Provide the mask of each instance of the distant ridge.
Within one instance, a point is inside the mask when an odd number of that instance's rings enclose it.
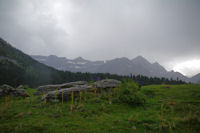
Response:
[[[44,56],[32,55],[33,58],[47,65],[55,68],[59,70],[62,70],[76,72],[85,72],[98,73],[96,72],[104,73],[108,73],[122,75],[130,75],[131,73],[135,75],[142,75],[150,77],[163,77],[171,79],[171,78],[175,80],[178,79],[188,82],[190,82],[199,83],[198,79],[200,79],[198,75],[197,78],[189,78],[178,72],[170,71],[168,71],[162,66],[157,62],[151,64],[148,60],[141,56],[137,56],[136,58],[132,59],[131,60],[125,57],[112,59],[105,62],[103,61],[90,61],[81,57],[79,57],[75,59],[68,59],[63,57],[59,57],[55,56],[53,59],[52,56]]]
[[[200,85],[200,73],[196,75],[191,78],[191,81],[195,83],[199,83]]]

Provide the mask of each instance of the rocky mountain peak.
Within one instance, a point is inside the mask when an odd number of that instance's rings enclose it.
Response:
[[[81,57],[78,57],[76,58],[72,61],[79,62],[87,62],[89,61]]]
[[[135,63],[139,63],[142,64],[140,63],[145,64],[143,63],[147,64],[150,64],[150,62],[142,56],[137,56],[136,58],[132,59],[132,62]]]

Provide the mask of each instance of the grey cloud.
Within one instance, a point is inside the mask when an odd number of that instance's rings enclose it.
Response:
[[[99,59],[103,60],[118,57],[124,57],[134,58],[135,56],[142,55],[151,61],[157,61],[159,62],[169,69],[172,69],[175,63],[196,58],[200,58],[199,52],[200,50],[200,14],[200,0],[150,0],[83,0],[28,0],[0,0],[0,36],[6,39],[18,48],[29,54],[40,54],[42,55],[55,54],[59,56],[65,56],[69,58],[74,58],[80,56],[94,60]]]

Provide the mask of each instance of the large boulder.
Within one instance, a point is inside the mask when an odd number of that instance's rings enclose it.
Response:
[[[72,92],[74,93],[74,97],[81,95],[78,93],[85,91],[87,91],[93,87],[89,85],[78,85],[73,87],[61,89],[59,90],[46,92],[48,93],[46,94],[43,96],[42,96],[41,100],[44,101],[44,100],[52,102],[57,101],[61,101],[62,99],[66,101],[71,99]]]
[[[28,93],[25,93],[27,92],[23,89],[21,89],[21,87],[17,89],[14,88],[8,85],[4,85],[0,86],[0,96],[7,96],[8,95],[18,97],[29,97]]]
[[[52,85],[46,85],[38,87],[38,89],[36,90],[40,91],[35,94],[41,94],[46,93],[50,91],[59,90],[64,88],[68,88],[73,87],[79,85],[85,85],[89,83],[85,81],[75,81],[77,82],[72,82],[60,84]]]
[[[106,80],[101,80],[94,83],[94,87],[98,88],[99,89],[113,88],[117,87],[117,86],[122,82],[117,80],[111,79],[104,79]]]

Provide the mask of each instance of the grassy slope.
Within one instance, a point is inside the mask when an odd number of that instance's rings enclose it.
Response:
[[[89,133],[94,132],[111,132],[115,133],[120,132],[175,132],[180,133],[184,132],[187,133],[198,132],[200,129],[200,108],[200,85],[153,85],[142,87],[141,91],[147,95],[147,102],[144,107],[132,107],[126,104],[114,103],[110,104],[107,100],[96,97],[92,94],[84,102],[84,96],[81,105],[75,102],[75,107],[71,113],[70,106],[71,102],[59,103],[50,103],[46,104],[38,102],[39,98],[33,96],[29,99],[11,98],[1,98],[0,101],[1,106],[0,123],[0,129],[1,133],[8,132],[8,133],[15,132],[23,133],[24,132],[56,132],[60,133],[67,132],[71,133],[72,132],[78,133],[87,132]],[[35,91],[29,88],[28,92],[31,94]]]

